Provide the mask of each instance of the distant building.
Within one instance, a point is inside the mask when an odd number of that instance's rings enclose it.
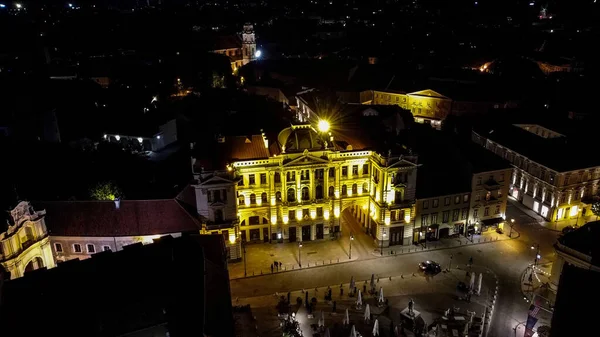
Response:
[[[132,245],[119,252],[103,252],[83,261],[69,261],[49,270],[36,270],[23,277],[3,282],[0,274],[0,320],[3,336],[38,336],[45,335],[68,336],[200,336],[231,337],[235,335],[228,275],[223,241],[222,237],[193,235],[178,238],[164,237],[148,245]],[[52,306],[35,317],[35,324],[31,323],[31,315],[23,314],[30,311],[34,303],[44,303]]]
[[[596,221],[589,223],[578,229],[559,238],[554,246],[556,254],[551,273],[550,288],[557,292],[551,326],[550,337],[569,336],[591,336],[596,334],[597,330],[594,324],[581,324],[585,322],[593,322],[597,317],[597,310],[593,309],[593,303],[600,301],[600,292],[598,288],[600,281],[600,261],[598,261],[600,254],[598,243],[600,239],[600,222]],[[585,306],[592,305],[591,309]]]
[[[472,132],[472,140],[490,151],[512,163],[514,169],[510,182],[510,188],[509,192],[511,196],[549,221],[569,221],[592,215],[591,208],[591,199],[598,194],[598,185],[600,181],[600,160],[594,156],[590,156],[587,152],[585,144],[578,144],[574,142],[567,142],[567,136],[539,125],[533,124],[517,124],[513,125],[501,125],[491,128],[481,128]]]
[[[249,24],[245,24],[241,35],[233,35],[221,36],[217,39],[212,51],[212,52],[229,57],[231,64],[232,70],[235,71],[241,67],[256,59],[256,52],[257,54],[255,35],[253,25]]]
[[[200,225],[175,199],[163,200],[118,201],[44,202],[36,203],[36,207],[41,210],[36,212],[30,202],[21,202],[11,211],[12,223],[6,232],[0,234],[0,262],[13,278],[20,277],[26,273],[41,268],[53,268],[59,263],[75,259],[85,259],[104,251],[121,251],[125,246],[137,243],[151,243],[154,239],[164,235],[179,236],[183,233],[199,233]]]
[[[230,236],[235,235],[236,242],[292,242],[325,239],[339,235],[343,228],[341,213],[348,209],[367,230],[379,246],[411,244],[413,212],[417,168],[416,157],[394,142],[383,142],[385,136],[395,137],[396,132],[385,132],[383,115],[368,114],[356,116],[355,129],[345,129],[344,125],[332,125],[330,130],[317,131],[313,125],[306,123],[294,124],[275,135],[262,134],[245,136],[219,137],[216,144],[206,145],[196,150],[211,148],[211,153],[197,153],[193,162],[198,213],[206,219],[206,228],[215,228],[215,233],[226,233]]]

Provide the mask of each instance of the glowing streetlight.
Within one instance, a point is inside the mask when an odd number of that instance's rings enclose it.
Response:
[[[17,9],[21,9],[22,8],[22,4],[18,3],[16,3],[15,6]]]
[[[303,247],[302,242],[299,242],[298,245],[298,252],[299,266],[302,267],[301,260],[301,248]]]
[[[261,50],[256,50],[255,55],[254,53],[255,58],[260,58],[262,54]]]
[[[349,259],[351,259],[351,254],[352,250],[351,252],[352,246],[352,242],[354,239],[354,237],[351,233],[350,237],[349,246]]]
[[[319,120],[318,125],[318,130],[321,132],[327,132],[330,128],[330,123],[325,120]]]

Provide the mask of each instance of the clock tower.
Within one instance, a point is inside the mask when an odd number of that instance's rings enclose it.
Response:
[[[255,55],[256,51],[256,47],[255,36],[252,24],[248,23],[244,25],[242,35],[242,46],[243,64],[245,65],[250,62],[256,59]]]

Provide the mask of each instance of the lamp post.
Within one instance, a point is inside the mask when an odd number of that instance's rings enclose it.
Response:
[[[299,262],[299,266],[302,267],[301,260],[301,254],[302,242],[299,242],[298,245],[298,254]]]
[[[383,243],[384,239],[386,236],[387,235],[385,231],[385,228],[383,228],[382,231],[382,236],[380,248],[380,253],[382,257],[383,255]]]
[[[532,250],[536,249],[536,255],[534,261],[534,265],[537,266],[538,262],[541,258],[540,251],[540,245],[538,244],[534,244],[536,245],[532,245],[531,248]]]
[[[515,220],[514,218],[511,218],[510,222],[511,221],[510,227],[509,238],[512,238],[512,232]]]
[[[349,246],[349,259],[351,259],[352,251],[351,252],[352,246],[352,242],[354,239],[354,237],[351,233],[350,237]]]

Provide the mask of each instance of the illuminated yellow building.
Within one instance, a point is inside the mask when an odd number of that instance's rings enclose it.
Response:
[[[421,123],[428,123],[437,128],[441,128],[441,122],[446,116],[450,114],[452,107],[452,100],[446,96],[429,89],[409,93],[403,92],[385,91],[369,90],[361,93],[361,104],[386,105],[398,105],[404,109],[410,110],[414,117],[416,122]]]
[[[342,212],[347,211],[354,216],[373,237],[378,246],[411,244],[413,224],[412,225],[417,169],[416,156],[402,156],[401,149],[389,149],[384,153],[379,153],[367,146],[338,132],[329,131],[329,124],[322,121],[313,126],[309,124],[297,124],[283,130],[272,141],[265,134],[235,137],[222,137],[218,140],[217,151],[224,160],[222,168],[212,167],[206,161],[194,160],[195,178],[203,182],[202,175],[209,171],[222,171],[219,181],[229,181],[235,189],[239,230],[232,224],[231,219],[220,221],[226,226],[230,223],[232,232],[239,233],[239,241],[270,242],[288,242],[317,240],[338,236],[343,230]],[[226,204],[215,206],[217,210],[228,207],[231,197]],[[229,178],[223,178],[223,174],[229,174]]]
[[[567,143],[567,136],[539,125],[533,124],[516,124],[507,126],[498,126],[493,128],[493,133],[488,130],[478,130],[472,132],[472,140],[490,151],[512,163],[513,169],[509,192],[511,196],[549,221],[555,222],[564,221],[568,224],[581,223],[585,221],[585,217],[593,215],[589,201],[598,193],[598,186],[600,182],[600,161],[586,152],[585,147],[575,141]],[[563,158],[562,154],[568,154],[569,158]]]

